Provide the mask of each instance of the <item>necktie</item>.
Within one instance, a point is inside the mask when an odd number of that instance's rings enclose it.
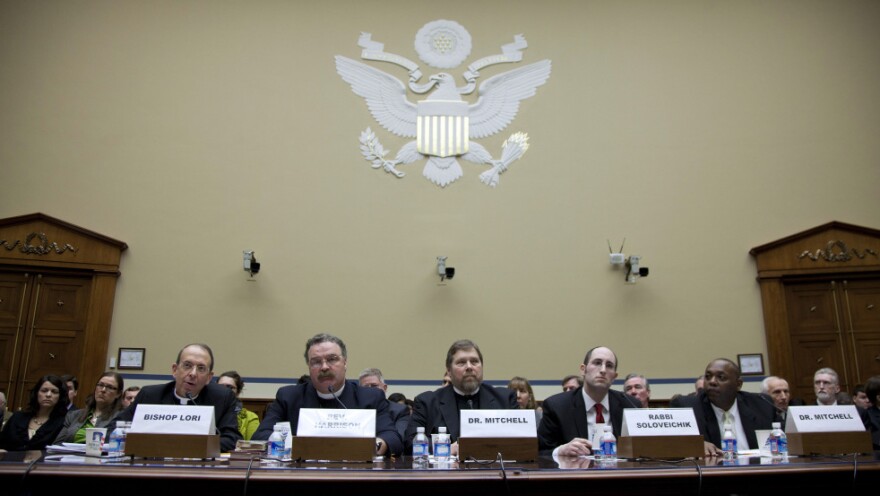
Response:
[[[603,408],[602,404],[597,403],[595,406],[596,414],[596,423],[599,424],[603,424],[606,422],[605,421],[603,413]]]
[[[729,412],[724,412],[723,419],[723,424],[729,424],[733,426],[734,422],[733,415],[728,411]]]

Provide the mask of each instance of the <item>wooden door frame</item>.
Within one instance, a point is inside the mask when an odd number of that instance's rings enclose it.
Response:
[[[108,353],[110,328],[117,280],[120,275],[119,269],[122,252],[128,248],[126,243],[41,213],[0,219],[0,270],[26,270],[32,272],[51,272],[57,275],[68,274],[87,275],[92,278],[89,300],[89,305],[81,365],[79,371],[69,371],[76,374],[82,387],[95,383],[105,370]],[[16,398],[16,404],[21,405],[20,399]]]
[[[832,279],[875,277],[880,278],[880,230],[833,221],[751,249],[749,253],[755,257],[762,301],[769,368],[767,374],[790,379],[794,374],[794,368],[786,302],[786,284],[795,282],[818,281]]]

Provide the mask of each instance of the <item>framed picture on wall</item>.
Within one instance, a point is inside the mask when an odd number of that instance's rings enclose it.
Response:
[[[763,358],[762,354],[759,353],[755,354],[737,354],[738,362],[742,375],[763,375],[764,371]]]
[[[117,367],[118,369],[143,370],[144,366],[145,352],[145,348],[119,348],[118,352]]]

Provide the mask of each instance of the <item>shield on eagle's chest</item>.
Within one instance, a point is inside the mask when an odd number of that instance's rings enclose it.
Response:
[[[463,101],[425,100],[417,102],[417,149],[420,154],[442,157],[461,155],[468,152],[469,121],[468,114],[468,103]]]

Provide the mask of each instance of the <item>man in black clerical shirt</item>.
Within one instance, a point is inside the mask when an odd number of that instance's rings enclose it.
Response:
[[[447,353],[446,360],[446,369],[451,381],[451,387],[442,387],[436,390],[422,393],[415,398],[412,417],[407,428],[406,443],[406,454],[412,453],[412,441],[416,434],[418,427],[424,427],[427,435],[438,433],[438,427],[446,426],[452,442],[451,455],[458,455],[458,439],[460,435],[460,410],[465,409],[517,409],[516,390],[498,389],[483,383],[483,356],[478,346],[469,340],[459,340],[452,344]]]
[[[118,415],[116,420],[131,421],[138,404],[194,405],[205,406],[213,406],[215,411],[215,425],[220,438],[220,447],[225,453],[234,449],[237,441],[242,438],[239,431],[236,410],[236,396],[231,390],[216,384],[212,384],[214,359],[212,350],[207,344],[196,343],[185,346],[178,354],[176,363],[172,364],[172,374],[175,380],[165,384],[153,385],[142,388],[130,405]],[[112,432],[115,427],[115,421],[108,426],[108,432]]]
[[[378,455],[396,455],[403,451],[403,443],[391,419],[388,401],[380,389],[359,386],[358,381],[347,381],[345,376],[347,368],[347,350],[343,341],[338,337],[327,334],[318,334],[309,339],[306,344],[305,359],[309,369],[309,381],[295,385],[282,387],[277,391],[275,400],[268,406],[264,418],[252,438],[256,440],[267,440],[272,433],[276,422],[290,422],[292,435],[296,435],[298,426],[299,412],[301,408],[339,408],[376,409],[376,438]]]

